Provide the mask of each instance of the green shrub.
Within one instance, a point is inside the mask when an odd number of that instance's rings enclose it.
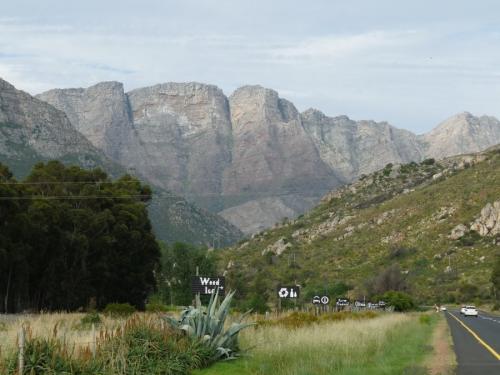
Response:
[[[427,325],[431,323],[431,318],[428,314],[427,314],[420,315],[419,320],[419,321],[421,324],[425,324]]]
[[[261,294],[255,294],[251,295],[247,302],[242,305],[244,306],[243,310],[247,311],[250,310],[255,313],[263,314],[267,311],[269,311],[265,297]]]
[[[459,239],[457,241],[459,245],[464,246],[472,246],[476,243],[481,240],[481,236],[476,231],[472,230],[471,230]]]
[[[114,317],[126,317],[132,315],[137,310],[133,306],[127,303],[111,303],[107,305],[103,311],[106,315]]]
[[[433,165],[435,163],[435,159],[433,158],[430,158],[423,160],[421,164],[424,165]]]
[[[0,322],[0,332],[8,330],[7,329],[7,324],[4,322]]]
[[[160,302],[151,302],[147,304],[146,305],[146,311],[151,312],[167,312],[172,311],[175,309],[171,306],[169,306]]]
[[[81,318],[80,323],[83,326],[87,326],[93,324],[99,325],[102,321],[100,315],[95,311],[87,313],[84,317]]]
[[[382,299],[390,306],[394,307],[394,311],[401,311],[399,312],[411,310],[415,308],[415,303],[412,297],[408,294],[403,292],[397,291],[388,291],[382,295]]]

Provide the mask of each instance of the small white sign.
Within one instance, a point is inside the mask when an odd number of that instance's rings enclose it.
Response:
[[[282,299],[290,298],[291,299],[295,299],[299,297],[299,287],[297,286],[282,286],[278,287],[278,297]]]

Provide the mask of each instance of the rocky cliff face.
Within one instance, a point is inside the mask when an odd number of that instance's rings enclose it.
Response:
[[[424,145],[426,156],[438,159],[448,156],[481,151],[489,147],[500,143],[500,121],[494,117],[488,116],[484,116],[476,117],[466,111],[451,117],[438,125],[435,129],[420,137]]]
[[[415,135],[408,131],[395,128],[385,122],[379,123],[372,121],[354,121],[345,116],[333,117],[328,117],[319,111],[311,109],[301,114],[305,128],[319,150],[321,157],[340,178],[345,183],[351,182],[362,174],[367,174],[383,168],[387,163],[404,163],[421,160],[423,156],[423,150]]]
[[[120,161],[132,150],[137,150],[137,139],[134,135],[134,130],[128,109],[128,100],[124,92],[122,84],[117,82],[103,82],[86,89],[54,89],[37,96],[41,100],[49,103],[66,114],[73,126],[81,133],[96,147],[103,151],[113,160]]]
[[[147,171],[145,177],[159,185],[164,186],[206,207],[216,211],[222,208],[221,198],[224,171],[231,163],[231,146],[232,142],[231,125],[228,102],[221,90],[214,86],[195,83],[184,84],[168,83],[132,91],[127,94],[130,105],[130,111],[137,136],[147,158],[129,158],[128,163],[140,170]]]
[[[115,83],[103,83],[88,89],[53,90],[39,97],[44,100],[53,102],[59,109],[16,89],[8,83],[0,79],[0,162],[5,164],[19,177],[26,175],[35,163],[54,159],[88,168],[101,167],[113,176],[124,173],[129,166],[128,160],[148,160],[132,122],[128,109],[128,99],[123,92],[122,84]],[[158,238],[170,242],[181,241],[199,244],[224,246],[234,242],[242,236],[239,230],[218,216],[208,212],[155,185],[153,199],[149,206],[153,227]],[[99,148],[116,161],[124,161],[123,167],[109,159]],[[77,131],[73,124],[82,132]]]
[[[15,169],[18,175],[26,175],[33,164],[37,161],[56,159],[75,162],[86,167],[94,167],[100,165],[105,165],[112,170],[110,162],[106,160],[105,156],[74,128],[64,113],[43,101],[37,99],[24,92],[20,91],[5,81],[0,79],[0,160]]]
[[[294,217],[308,209],[331,187],[339,186],[340,182],[321,158],[313,142],[304,129],[300,115],[292,103],[280,98],[276,92],[259,86],[245,86],[235,91],[229,98],[233,131],[232,163],[224,175],[224,198],[232,206],[221,213],[223,217],[243,228],[249,233],[263,229],[286,217]],[[254,218],[261,218],[257,222]]]
[[[500,122],[491,117],[476,118],[469,114],[458,115],[447,121],[428,134],[421,136],[393,127],[386,122],[354,121],[345,116],[329,117],[316,110],[308,110],[300,115],[292,103],[280,97],[275,91],[258,86],[246,86],[237,90],[228,98],[215,86],[196,83],[166,83],[125,93],[121,84],[108,81],[86,89],[52,90],[38,97],[65,112],[78,129],[97,147],[126,168],[131,169],[155,185],[168,189],[214,212],[218,213],[247,233],[253,233],[270,226],[286,217],[294,217],[312,207],[326,191],[384,167],[388,163],[402,163],[477,151],[500,142]]]

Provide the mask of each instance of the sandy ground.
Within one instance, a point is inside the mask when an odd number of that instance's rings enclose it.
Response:
[[[446,320],[443,318],[438,322],[432,338],[433,354],[428,358],[427,367],[431,375],[450,375],[455,373],[456,363],[456,358],[452,346],[452,341],[449,329]]]

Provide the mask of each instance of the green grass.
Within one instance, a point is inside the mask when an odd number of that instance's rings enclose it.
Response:
[[[245,356],[237,361],[218,363],[208,369],[195,371],[195,375],[222,375],[227,374],[250,375],[322,375],[331,374],[354,375],[377,375],[426,374],[423,362],[431,349],[431,336],[437,320],[434,315],[429,322],[422,323],[416,314],[410,316],[391,315],[364,322],[341,322],[313,327],[306,327],[293,331],[286,329],[279,333],[267,327],[265,331],[252,337],[247,337],[246,345],[258,345]]]

